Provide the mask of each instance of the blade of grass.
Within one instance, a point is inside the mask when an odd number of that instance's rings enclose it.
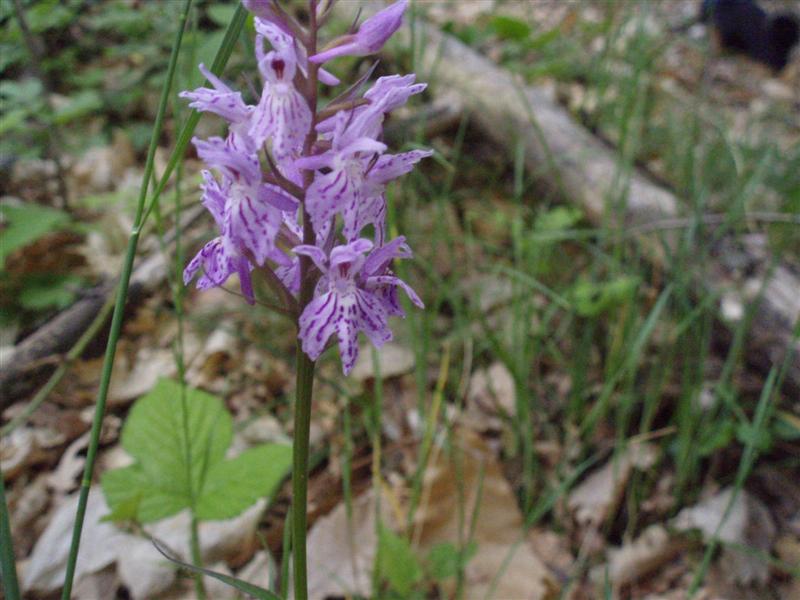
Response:
[[[74,578],[94,465],[97,453],[105,408],[117,343],[120,335],[127,294],[140,234],[144,218],[144,210],[149,182],[153,172],[155,154],[162,128],[184,31],[193,0],[186,0],[178,26],[170,57],[166,79],[162,92],[151,138],[133,225],[129,239],[116,296],[111,328],[108,340],[87,453],[86,462],[79,495],[78,504],[62,592],[62,600],[70,600]]]
[[[6,503],[4,477],[0,468],[0,572],[2,578],[4,597],[8,600],[20,600],[20,595],[11,532],[10,528],[8,507]]]
[[[153,539],[153,543],[157,550],[168,560],[193,573],[202,574],[215,578],[224,583],[250,596],[259,600],[282,600],[280,596],[270,591],[228,575],[192,565],[184,562],[176,558],[168,553],[165,547]]]
[[[143,217],[143,223],[147,219],[154,206],[167,184],[179,161],[181,161],[184,153],[201,118],[201,113],[193,111],[184,124],[180,131],[173,151]],[[210,69],[211,73],[220,76],[234,49],[237,40],[248,16],[247,10],[240,4],[237,8]]]

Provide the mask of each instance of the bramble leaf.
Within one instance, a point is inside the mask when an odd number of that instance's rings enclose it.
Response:
[[[234,517],[253,504],[261,497],[271,494],[287,473],[291,464],[291,447],[283,444],[268,444],[247,450],[236,457],[216,464],[209,469],[203,489],[197,503],[197,517],[202,520],[226,519]]]
[[[291,449],[288,445],[269,444],[248,450],[233,459],[224,459],[232,438],[232,419],[220,400],[204,392],[188,388],[184,390],[174,381],[160,380],[153,389],[134,404],[122,432],[122,446],[136,461],[132,466],[106,472],[102,479],[102,487],[112,512],[107,518],[111,520],[137,520],[144,523],[160,520],[195,505],[196,515],[201,520],[225,519],[235,517],[262,497],[272,492],[288,471],[291,461]]]

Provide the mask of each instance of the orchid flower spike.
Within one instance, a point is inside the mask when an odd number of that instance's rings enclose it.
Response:
[[[402,24],[403,16],[408,4],[408,0],[399,0],[393,4],[377,13],[363,22],[356,33],[341,37],[337,45],[329,49],[309,57],[310,62],[321,64],[339,56],[364,56],[376,53],[380,50],[388,39]]]

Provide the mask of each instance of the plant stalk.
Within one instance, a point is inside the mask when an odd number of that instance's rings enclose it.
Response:
[[[8,600],[20,600],[20,595],[10,525],[8,507],[5,496],[5,491],[4,476],[0,468],[0,572],[2,578],[4,597]]]
[[[150,143],[132,230],[129,239],[118,288],[97,398],[84,471],[81,482],[75,521],[73,528],[70,549],[68,556],[64,584],[62,591],[62,600],[70,600],[83,527],[95,460],[96,460],[117,343],[120,336],[128,289],[141,230],[143,223],[145,203],[149,181],[154,169],[154,160],[175,72],[180,48],[192,1],[186,0],[178,27],[170,58],[166,81],[163,88]]]
[[[315,363],[306,355],[298,340],[296,355],[296,393],[293,451],[292,488],[292,540],[294,595],[295,600],[308,600],[306,543],[307,523],[307,496],[310,419]],[[318,65],[309,62],[307,85],[305,96],[312,114],[312,121],[303,146],[303,156],[310,156],[316,139]],[[299,316],[312,299],[316,282],[311,275],[313,266],[309,257],[301,255],[299,259],[300,269]],[[309,214],[305,206],[305,193],[313,182],[314,175],[312,171],[305,171],[303,181],[303,244],[315,244],[316,238]],[[316,53],[318,28],[317,19],[317,0],[309,0],[309,23],[306,47],[308,57]]]
[[[294,429],[292,485],[292,547],[293,555],[294,599],[299,600],[308,600],[306,543],[307,517],[307,495],[309,444],[311,403],[315,363],[303,351],[301,346],[298,342],[297,351],[297,378]]]

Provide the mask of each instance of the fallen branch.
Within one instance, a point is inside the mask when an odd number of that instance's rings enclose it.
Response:
[[[679,248],[680,236],[667,230],[653,233],[654,223],[680,224],[688,218],[679,199],[636,168],[621,169],[617,153],[573,120],[566,110],[552,101],[542,89],[521,84],[508,72],[456,39],[419,20],[414,27],[415,46],[420,52],[416,65],[420,80],[428,81],[434,98],[456,94],[472,122],[494,141],[509,149],[523,147],[526,168],[564,201],[578,205],[594,224],[632,233],[645,257],[660,268],[667,268],[665,257]],[[733,234],[719,238],[711,248],[703,269],[696,273],[695,282],[698,295],[710,294],[736,301],[743,307],[750,305],[764,278],[768,276],[761,300],[756,307],[749,334],[746,360],[762,368],[781,363],[789,349],[795,351],[785,380],[792,388],[800,389],[800,342],[792,333],[800,317],[800,276],[787,265],[779,263],[768,273],[770,262],[752,254]],[[410,33],[406,27],[401,43],[410,43]]]
[[[62,356],[71,351],[76,342],[93,322],[115,288],[115,282],[104,282],[89,291],[78,301],[57,315],[17,345],[12,353],[0,368],[0,409],[4,409],[20,397],[42,383],[44,378],[66,359]],[[160,288],[168,274],[168,258],[161,252],[157,252],[141,261],[135,269],[131,280],[128,304],[133,304]],[[181,229],[187,229],[206,211],[199,206],[186,212],[181,221]],[[174,231],[166,236],[166,243],[171,244],[175,239]],[[99,327],[97,332],[104,331],[106,327]]]

